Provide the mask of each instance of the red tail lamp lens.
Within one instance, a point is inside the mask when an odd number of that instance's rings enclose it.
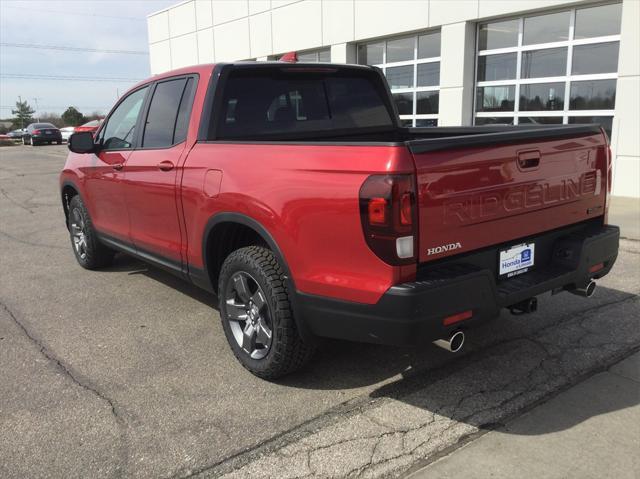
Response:
[[[415,228],[416,222],[415,176],[407,174],[390,174],[388,175],[371,175],[364,182],[360,190],[360,210],[363,232],[368,245],[377,256],[387,263],[393,265],[409,264],[416,261],[414,253],[417,249]]]
[[[448,326],[464,320],[470,319],[471,318],[473,314],[472,310],[469,310],[464,312],[460,313],[444,318],[443,323],[444,326]]]
[[[589,273],[594,273],[604,268],[604,263],[599,263],[594,265],[589,268]]]
[[[35,135],[40,134],[40,130],[36,130],[38,129],[34,130],[33,129],[32,135]]]
[[[406,192],[401,196],[400,207],[400,221],[402,225],[412,225],[413,221],[412,216],[412,197],[411,193]]]
[[[372,198],[369,202],[368,207],[369,221],[371,224],[382,225],[386,224],[386,218],[387,200],[384,198]]]

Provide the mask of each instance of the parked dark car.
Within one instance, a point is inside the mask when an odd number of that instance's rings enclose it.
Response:
[[[33,123],[27,126],[26,131],[22,137],[23,143],[25,145],[30,145],[34,146],[45,143],[51,144],[55,142],[58,144],[62,144],[62,136],[60,130],[54,125],[50,123]]]

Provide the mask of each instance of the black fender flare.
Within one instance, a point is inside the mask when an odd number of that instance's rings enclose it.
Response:
[[[290,302],[297,328],[302,340],[309,344],[316,344],[316,339],[304,321],[297,312],[301,310],[298,306],[298,296],[294,281],[284,254],[271,234],[260,222],[244,214],[235,212],[222,212],[214,215],[208,220],[204,230],[202,241],[202,253],[204,273],[209,283],[211,277],[208,268],[209,261],[207,245],[211,232],[216,225],[223,223],[236,223],[251,228],[259,235],[269,248],[275,255],[284,271],[288,289]],[[211,285],[214,291],[215,291],[215,285]]]
[[[69,230],[68,219],[68,206],[65,202],[64,191],[66,187],[72,187],[76,192],[76,194],[82,198],[81,191],[79,187],[72,180],[66,179],[61,183],[60,187],[60,191],[63,209],[65,216],[65,224]]]

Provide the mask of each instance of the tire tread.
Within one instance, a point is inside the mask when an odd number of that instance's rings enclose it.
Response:
[[[267,286],[265,293],[270,298],[275,310],[272,315],[274,330],[274,342],[267,358],[272,357],[265,363],[265,367],[255,368],[256,361],[249,358],[234,342],[233,337],[229,337],[226,326],[225,331],[233,352],[236,357],[242,365],[256,376],[266,379],[275,379],[298,370],[308,363],[315,352],[315,348],[303,342],[298,332],[292,310],[285,275],[283,270],[278,260],[271,250],[261,246],[248,246],[235,251],[228,256],[221,269],[219,290],[220,296],[220,312],[224,311],[224,283],[226,278],[230,277],[238,262],[247,265],[252,265],[261,271]],[[226,320],[221,314],[223,324]]]

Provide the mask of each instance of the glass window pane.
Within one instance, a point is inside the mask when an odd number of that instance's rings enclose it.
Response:
[[[433,62],[431,63],[417,64],[417,86],[435,86],[439,85],[440,75],[440,62]]]
[[[318,60],[318,56],[317,52],[310,52],[306,53],[299,53],[297,54],[298,62],[317,62]]]
[[[227,79],[221,101],[223,108],[214,114],[227,120],[219,124],[217,132],[220,139],[252,139],[264,137],[286,139],[299,134],[313,135],[323,131],[343,129],[347,131],[367,127],[388,127],[394,122],[383,102],[383,93],[376,88],[376,84],[370,76],[348,71],[336,76],[328,75],[323,82],[313,81],[313,74],[302,71],[280,76],[257,66],[232,71]]]
[[[516,79],[517,57],[517,53],[508,53],[506,54],[479,56],[478,59],[478,64],[477,81],[487,81],[513,79]]]
[[[437,32],[429,33],[418,37],[418,58],[424,58],[439,57],[441,49],[441,35],[439,31]]]
[[[563,124],[563,117],[560,116],[556,117],[526,117],[520,116],[518,120],[519,124]]]
[[[554,76],[566,76],[567,48],[554,48],[552,49],[547,49],[531,51],[526,51],[522,53],[522,67],[521,78],[536,78]]]
[[[511,20],[485,24],[481,24],[479,28],[479,50],[493,49],[511,47],[517,46],[518,40],[519,20]]]
[[[120,103],[107,120],[107,124],[102,130],[101,136],[104,149],[128,149],[132,147],[133,138],[135,138],[136,133],[135,129],[138,118],[148,87],[146,86],[132,93]]]
[[[406,127],[412,127],[413,125],[413,120],[411,119],[401,119],[400,122],[401,126]]]
[[[523,44],[528,45],[540,43],[547,43],[561,41],[567,41],[569,33],[570,11],[556,13],[524,18]]]
[[[622,3],[579,9],[576,12],[576,20],[574,36],[577,39],[619,34],[620,30]]]
[[[144,130],[143,141],[143,147],[166,147],[172,145],[179,105],[186,82],[186,78],[158,83],[151,101]]]
[[[387,63],[411,60],[415,58],[414,52],[415,42],[415,37],[408,37],[399,39],[387,41],[387,56],[386,61]]]
[[[564,99],[565,83],[556,83],[534,84],[525,85],[521,85],[520,90],[520,98],[519,109],[522,111],[562,110],[564,106]]]
[[[414,85],[413,77],[414,73],[414,65],[408,65],[404,66],[387,68],[385,74],[389,85],[391,89],[404,88],[412,88]]]
[[[437,114],[439,105],[439,91],[435,91],[431,92],[416,92],[416,114]]]
[[[321,62],[327,62],[327,63],[331,61],[330,56],[330,49],[326,49],[318,52],[318,61]]]
[[[514,121],[513,117],[475,117],[475,125],[513,125]]]
[[[515,86],[511,85],[507,86],[502,86],[480,87],[477,88],[476,111],[513,111],[515,106]]]
[[[605,73],[613,73],[617,72],[618,64],[618,58],[619,42],[609,42],[607,43],[584,45],[576,45],[573,49],[572,74],[577,75],[582,74]]]
[[[378,43],[362,44],[358,46],[358,64],[377,65],[383,63],[384,42],[380,42]]]
[[[401,93],[399,94],[393,94],[393,98],[396,104],[396,106],[400,115],[413,115],[413,93]]]
[[[569,117],[569,123],[573,124],[596,123],[603,127],[607,133],[608,136],[611,137],[612,121],[614,117],[608,116],[581,116],[577,117]]]
[[[615,104],[616,84],[616,79],[609,80],[599,80],[572,82],[570,93],[570,109],[575,110],[591,110],[614,109]]]
[[[436,119],[416,119],[416,127],[434,127],[438,126],[438,120]]]
[[[188,125],[195,92],[194,82],[193,78],[189,78],[185,87],[178,112],[174,134],[173,143],[177,144],[185,140],[187,135]]]

